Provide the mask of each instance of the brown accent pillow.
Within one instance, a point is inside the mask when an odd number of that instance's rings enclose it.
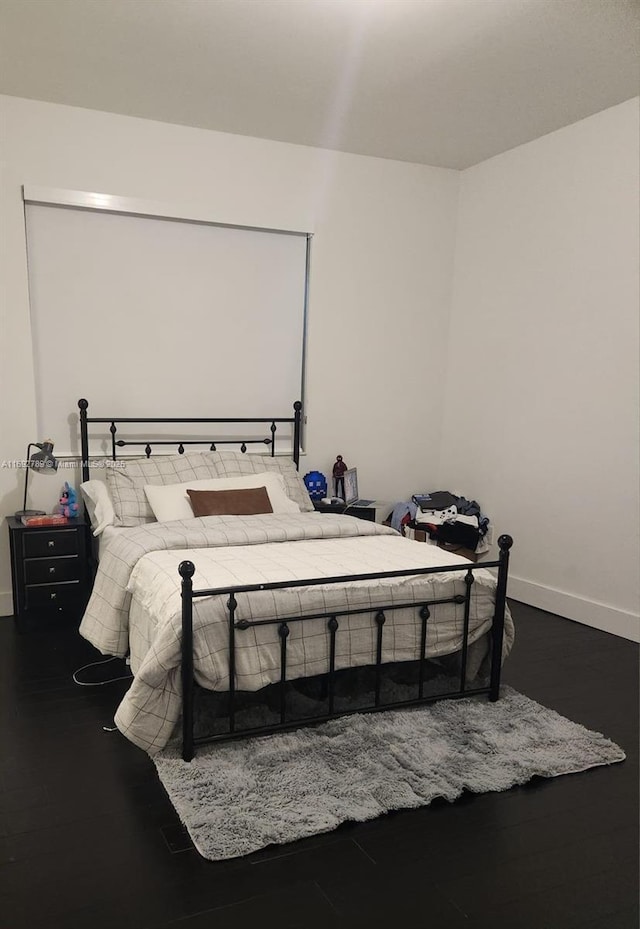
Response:
[[[228,490],[204,490],[200,491],[187,489],[194,515],[197,517],[213,515],[250,515],[272,513],[272,507],[267,491],[265,487]]]

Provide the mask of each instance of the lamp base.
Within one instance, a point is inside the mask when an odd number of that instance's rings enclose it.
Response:
[[[14,517],[19,521],[25,517],[40,516],[47,515],[45,511],[39,510],[24,510],[15,512]]]

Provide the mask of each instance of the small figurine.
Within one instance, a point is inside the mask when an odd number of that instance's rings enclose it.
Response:
[[[311,499],[324,499],[327,495],[327,482],[325,477],[320,471],[311,471],[304,475],[304,482]]]
[[[343,500],[345,496],[344,485],[344,473],[348,470],[348,466],[343,460],[342,456],[338,454],[336,461],[333,466],[334,493],[336,497],[341,497]]]
[[[66,481],[60,499],[58,508],[60,513],[65,516],[71,518],[77,517],[79,510],[75,490]]]

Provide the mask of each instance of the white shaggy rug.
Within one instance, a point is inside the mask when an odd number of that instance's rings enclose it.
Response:
[[[535,775],[551,777],[622,761],[626,757],[621,748],[598,733],[587,730],[505,686],[498,702],[475,698],[442,701],[421,708],[348,716],[322,725],[269,736],[201,747],[192,763],[183,762],[177,749],[167,749],[154,758],[160,779],[200,854],[213,861],[244,855],[274,843],[279,844],[332,830],[345,821],[367,821],[390,811],[425,806],[438,797],[453,801],[465,790],[476,793],[502,791],[527,782]]]

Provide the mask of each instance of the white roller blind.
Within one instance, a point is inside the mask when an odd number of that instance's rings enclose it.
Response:
[[[302,397],[307,236],[30,203],[25,204],[39,435],[55,438],[57,451],[77,453],[76,426],[71,418],[79,397],[87,397],[94,416],[289,416],[293,401]]]

